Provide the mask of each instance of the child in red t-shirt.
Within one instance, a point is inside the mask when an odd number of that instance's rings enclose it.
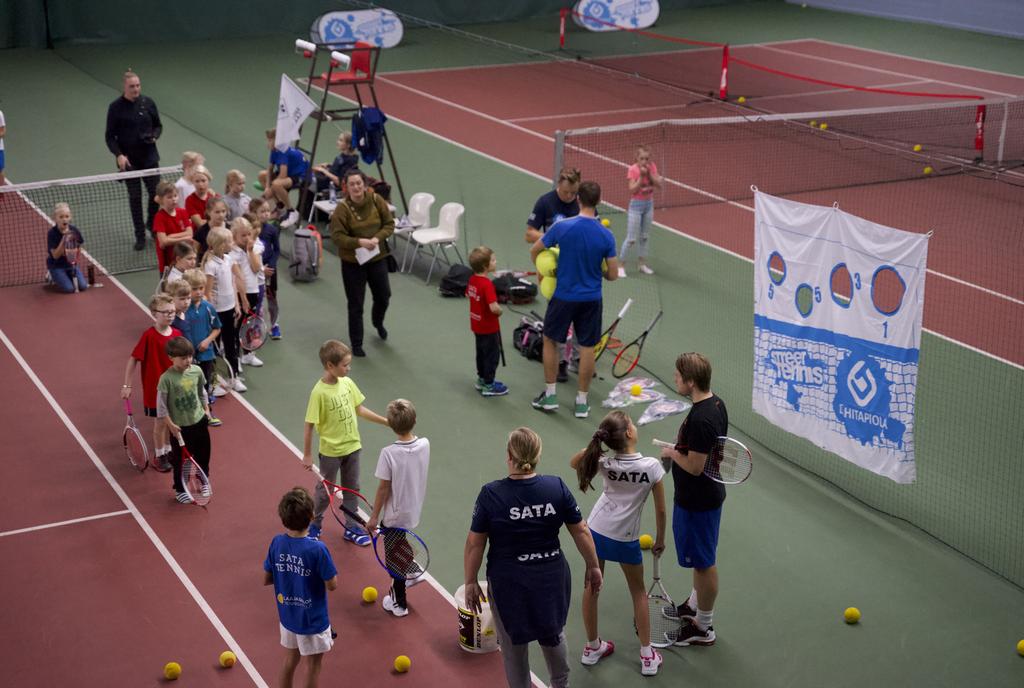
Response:
[[[193,167],[191,180],[194,186],[194,190],[185,200],[185,208],[194,228],[200,226],[207,220],[207,205],[210,200],[219,196],[210,190],[212,182],[212,175],[206,167],[200,164]]]
[[[135,346],[127,362],[121,396],[126,399],[130,397],[132,389],[131,380],[138,363],[142,364],[141,374],[145,415],[154,418],[153,439],[154,453],[157,459],[155,465],[159,471],[168,471],[171,467],[168,458],[170,447],[166,426],[161,422],[157,422],[157,385],[162,374],[170,367],[172,363],[166,352],[167,342],[174,337],[183,336],[180,331],[171,326],[176,316],[176,311],[172,297],[164,293],[158,293],[151,298],[149,306],[154,322],[153,326],[145,330]]]
[[[469,256],[469,264],[474,273],[470,278],[466,292],[470,305],[470,324],[476,340],[476,356],[477,376],[476,389],[484,396],[499,396],[508,394],[508,386],[494,379],[501,349],[501,336],[498,318],[503,311],[497,302],[496,291],[488,273],[494,272],[496,265],[496,258],[493,251],[484,245],[472,250]]]
[[[161,208],[154,217],[153,228],[157,246],[158,268],[162,275],[166,266],[174,264],[175,257],[174,248],[177,243],[188,241],[193,241],[193,227],[186,210],[177,207],[177,190],[172,182],[161,182],[157,185],[155,201]]]

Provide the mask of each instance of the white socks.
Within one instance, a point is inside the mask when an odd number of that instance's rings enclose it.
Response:
[[[555,396],[557,393],[556,389],[557,387],[557,383],[546,384],[545,391],[546,396]]]
[[[578,391],[576,397],[576,404],[586,404],[588,397],[588,392],[582,392]]]
[[[712,625],[713,610],[704,611],[704,610],[697,609],[696,620],[696,625],[702,630],[706,630]]]

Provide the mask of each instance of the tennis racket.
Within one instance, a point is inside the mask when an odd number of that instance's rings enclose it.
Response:
[[[678,636],[680,624],[675,605],[661,582],[660,569],[660,555],[654,555],[653,560],[653,581],[647,593],[650,628],[651,645],[658,648],[664,648],[673,645]]]
[[[381,523],[377,531],[370,533],[376,558],[381,566],[395,579],[415,580],[425,573],[429,565],[429,551],[423,540],[413,531],[398,527],[388,527]],[[372,510],[367,500],[358,492],[336,484],[324,478],[317,467],[313,465],[312,470],[322,482],[330,500],[330,509],[341,526],[346,527],[346,514],[365,528],[367,519],[359,512],[351,510],[343,504],[343,499],[346,494],[354,495],[364,511],[368,513]]]
[[[241,323],[239,330],[239,340],[242,348],[247,351],[254,351],[259,349],[265,342],[267,338],[267,333],[264,319],[254,311],[250,309]]]
[[[630,307],[633,301],[632,298],[628,298],[620,310],[616,318],[604,332],[598,342],[594,347],[595,361],[599,359],[612,340],[612,336],[621,320]]]
[[[221,384],[224,388],[229,390],[233,389],[233,383],[235,376],[234,370],[224,355],[223,348],[218,338],[213,344],[215,353],[214,368],[215,379],[214,384]]]
[[[177,438],[181,453],[181,478],[184,489],[195,505],[205,507],[209,502],[213,493],[209,478],[196,461],[188,449],[180,433]]]
[[[613,376],[618,379],[622,378],[629,374],[635,368],[639,362],[642,350],[647,337],[662,316],[663,312],[659,311],[652,320],[645,330],[634,340],[622,348],[617,355],[613,362],[612,369]]]
[[[124,399],[124,406],[127,418],[122,438],[125,454],[132,465],[141,472],[145,471],[150,460],[148,449],[142,436],[134,421],[130,399]]]
[[[70,275],[74,286],[74,290],[76,293],[80,291],[78,280],[78,272],[77,267],[79,255],[79,244],[73,232],[69,230],[64,241],[64,253],[71,267]]]
[[[752,456],[748,448],[737,440],[724,436],[720,436],[709,453],[702,472],[712,480],[724,484],[738,484],[744,482],[750,475],[752,471]],[[653,443],[660,447],[675,447],[674,443],[654,439]]]
[[[506,367],[505,353],[503,346],[503,340],[500,328],[499,326],[498,336],[499,335],[498,343],[499,345],[500,358],[502,367]]]

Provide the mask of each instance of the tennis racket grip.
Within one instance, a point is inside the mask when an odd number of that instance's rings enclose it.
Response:
[[[674,448],[676,444],[658,439],[654,438],[656,439],[652,439],[652,444],[655,446],[665,448]]]
[[[620,319],[622,318],[631,306],[633,302],[633,298],[629,297],[620,310],[617,317]]]
[[[123,401],[124,408],[127,415],[132,416],[132,411],[131,405],[129,399],[125,398]]]

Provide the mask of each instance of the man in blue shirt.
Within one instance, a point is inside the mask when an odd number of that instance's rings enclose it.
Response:
[[[282,227],[287,228],[295,225],[299,218],[298,212],[292,208],[289,193],[292,188],[301,189],[302,185],[308,181],[310,171],[309,164],[300,149],[291,146],[281,149],[275,146],[276,128],[265,131],[270,152],[268,169],[259,172],[259,180],[264,188],[263,198],[276,201],[278,212]]]
[[[554,412],[559,407],[556,392],[556,379],[558,364],[558,345],[565,342],[571,324],[580,354],[575,414],[577,418],[589,417],[588,391],[594,371],[594,347],[600,339],[602,327],[602,277],[612,282],[619,275],[614,235],[596,219],[596,210],[601,198],[601,188],[596,182],[586,181],[580,185],[578,195],[580,211],[578,216],[556,222],[531,246],[531,258],[535,263],[538,254],[546,248],[559,247],[556,288],[545,313],[543,356],[546,388],[531,402],[535,409]]]

